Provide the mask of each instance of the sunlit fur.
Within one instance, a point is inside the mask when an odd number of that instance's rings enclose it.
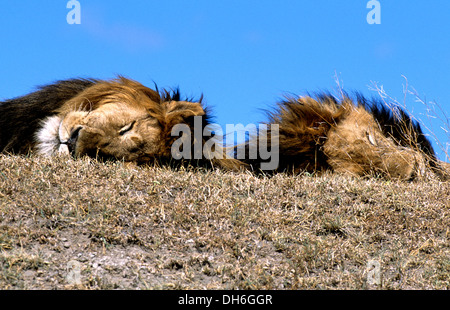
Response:
[[[133,80],[121,77],[111,81],[87,80],[76,80],[64,81],[42,88],[40,93],[33,94],[35,100],[31,102],[25,97],[11,100],[0,105],[0,112],[7,109],[16,116],[12,122],[2,116],[3,128],[11,128],[11,133],[8,137],[2,133],[1,140],[2,151],[17,153],[32,152],[47,156],[59,154],[71,154],[77,157],[85,155],[98,158],[110,158],[139,163],[171,160],[171,145],[178,137],[170,135],[172,128],[178,124],[186,124],[193,130],[195,116],[201,117],[203,128],[209,123],[209,117],[200,100],[197,102],[181,99],[178,91],[155,91]],[[240,165],[239,161],[232,159],[214,159],[210,161],[203,158],[194,162],[203,164],[207,163],[224,168],[235,168]],[[44,98],[44,94],[57,95],[51,91],[58,92],[61,99],[57,102]],[[34,123],[30,130],[30,123],[20,121],[20,116],[26,114]],[[67,94],[63,93],[69,88],[62,86],[71,84],[78,90]],[[16,136],[19,132],[28,132],[26,137]],[[33,105],[33,109],[27,111],[27,104]],[[215,152],[221,152],[219,147]]]
[[[447,177],[448,164],[438,161],[431,145],[423,133],[419,125],[415,122],[403,111],[397,108],[388,109],[383,103],[377,100],[369,100],[358,94],[353,99],[345,93],[340,100],[329,94],[320,94],[316,96],[289,97],[279,103],[275,109],[268,113],[268,124],[279,124],[279,141],[280,163],[277,171],[283,171],[297,173],[330,171],[347,173],[360,176],[373,175],[380,175],[388,178],[411,179],[433,173],[443,178]],[[256,168],[260,160],[246,161]],[[259,137],[255,137],[247,143],[253,143],[258,142]]]
[[[174,162],[171,151],[173,143],[180,138],[171,134],[175,125],[184,124],[194,133],[194,117],[201,117],[202,132],[210,121],[210,116],[200,100],[182,100],[178,91],[154,90],[130,79],[120,77],[114,80],[74,79],[62,81],[43,87],[32,93],[0,103],[0,152],[25,154],[36,153],[46,156],[60,155],[87,156],[104,159],[115,159],[138,163],[161,162]],[[347,173],[360,176],[372,175],[409,180],[433,174],[447,179],[450,165],[437,160],[431,144],[422,132],[421,127],[399,108],[388,108],[379,100],[369,100],[358,94],[352,98],[344,93],[339,99],[329,94],[320,94],[315,96],[289,97],[279,103],[275,109],[268,113],[268,124],[279,125],[278,148],[279,164],[274,172],[313,173],[328,171]],[[215,157],[210,160],[203,153],[201,158],[187,161],[191,164],[235,170],[249,168],[255,171],[263,160],[259,158],[239,160],[228,158],[219,142],[213,150]],[[263,141],[257,136],[247,141],[247,148],[253,143],[265,142],[272,148],[271,140]],[[194,150],[195,138],[194,134],[189,142]],[[266,137],[274,137],[275,132],[269,133]],[[201,144],[206,145],[203,136]]]
[[[26,154],[33,150],[36,144],[35,137],[36,132],[42,125],[42,120],[47,117],[57,114],[56,110],[69,100],[87,88],[95,84],[98,81],[89,79],[71,79],[62,81],[49,85],[41,87],[37,90],[25,96],[7,100],[0,102],[0,152],[5,153],[17,153]]]

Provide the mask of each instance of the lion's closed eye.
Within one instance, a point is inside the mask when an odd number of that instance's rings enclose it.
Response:
[[[132,130],[136,122],[137,121],[134,121],[129,124],[123,127],[119,130],[119,135],[123,135]]]

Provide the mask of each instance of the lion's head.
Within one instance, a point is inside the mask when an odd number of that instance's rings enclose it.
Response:
[[[208,116],[206,110],[202,107],[201,99],[196,102],[187,101],[181,101],[178,91],[165,91],[159,92],[146,87],[135,81],[121,77],[112,81],[100,81],[64,103],[53,116],[46,118],[36,136],[37,142],[36,148],[39,153],[45,155],[53,155],[58,153],[105,158],[112,158],[140,163],[147,162],[160,158],[170,158],[172,143],[178,138],[171,135],[172,128],[177,124],[185,124],[193,129],[195,116],[202,117],[202,127],[208,125]]]
[[[273,112],[269,112],[269,124],[279,124],[279,136],[280,164],[278,170],[297,173],[304,171],[313,172],[329,170],[361,176],[375,174],[385,176],[389,178],[410,179],[423,176],[433,172],[445,179],[448,174],[449,165],[437,160],[431,144],[423,133],[419,124],[415,122],[402,109],[390,109],[378,100],[367,100],[358,93],[355,101],[346,94],[340,99],[326,93],[315,96],[291,97],[279,103],[277,108]],[[248,162],[253,165],[258,163],[259,159]]]

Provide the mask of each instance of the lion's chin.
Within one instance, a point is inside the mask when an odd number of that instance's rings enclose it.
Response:
[[[36,141],[36,149],[38,154],[46,156],[51,156],[58,152],[60,148],[59,129],[62,119],[60,116],[52,116],[48,117],[42,121],[41,128],[37,132],[35,137]]]

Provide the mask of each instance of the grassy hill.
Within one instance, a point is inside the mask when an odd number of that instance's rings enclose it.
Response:
[[[402,182],[328,174],[321,176],[279,174],[272,177],[259,177],[246,173],[230,173],[200,170],[173,170],[166,168],[138,167],[117,162],[101,163],[91,159],[47,159],[0,155],[0,289],[255,289],[450,289],[450,183],[435,180]],[[379,281],[372,281],[374,273],[370,261],[379,267]]]

